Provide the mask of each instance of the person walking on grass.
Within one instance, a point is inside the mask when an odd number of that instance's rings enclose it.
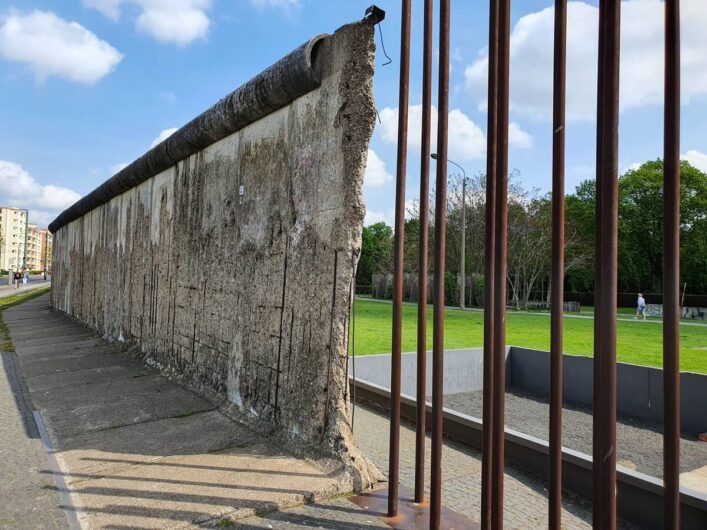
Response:
[[[646,311],[646,302],[641,293],[638,293],[637,304],[637,311],[636,315],[633,319],[640,319],[641,315],[643,318],[643,320],[647,320]]]

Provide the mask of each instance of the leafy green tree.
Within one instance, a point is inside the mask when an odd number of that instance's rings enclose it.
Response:
[[[630,170],[620,177],[618,184],[619,194],[619,290],[624,292],[645,291],[662,292],[663,250],[663,160],[647,161],[636,169]],[[694,293],[707,293],[707,276],[704,272],[707,268],[707,175],[683,161],[681,165],[681,281],[688,284],[688,291]],[[582,244],[593,252],[595,233],[595,181],[584,181],[577,188],[575,193],[566,198],[566,215],[568,224],[572,226]],[[593,289],[593,263],[577,269],[568,274],[568,290],[588,291]]]
[[[383,222],[378,222],[368,227],[364,227],[362,234],[362,246],[356,276],[356,281],[358,285],[370,285],[372,276],[375,273],[392,271],[393,229]]]

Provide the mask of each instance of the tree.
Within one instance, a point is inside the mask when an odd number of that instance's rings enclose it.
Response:
[[[358,285],[371,285],[372,274],[382,272],[392,272],[393,229],[383,222],[379,222],[368,227],[364,227],[362,233],[362,246],[356,276],[356,281]]]
[[[619,178],[619,290],[624,292],[645,291],[662,292],[663,248],[663,160],[647,161],[636,169],[628,171]],[[683,161],[681,165],[681,281],[687,283],[691,293],[707,293],[707,276],[704,272],[707,268],[707,175]],[[595,181],[584,181],[577,188],[575,194],[567,197],[566,212],[568,220],[576,231],[580,244],[593,253],[595,233]],[[568,287],[572,290],[589,291],[593,289],[593,265],[590,261],[586,266],[576,268],[568,278]]]

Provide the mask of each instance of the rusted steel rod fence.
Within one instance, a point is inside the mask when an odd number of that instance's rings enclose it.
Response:
[[[556,0],[554,18],[553,116],[552,179],[552,216],[551,341],[549,448],[549,473],[548,488],[549,506],[548,517],[550,529],[560,530],[562,521],[562,422],[563,400],[563,312],[564,290],[564,209],[565,193],[564,176],[565,140],[565,92],[566,70],[566,0]]]
[[[440,0],[439,41],[438,109],[437,156],[435,191],[435,218],[434,291],[432,384],[432,431],[430,528],[436,530],[440,528],[442,503],[441,494],[441,470],[443,437],[444,363],[444,316],[445,294],[444,285],[446,238],[447,168],[448,142],[449,63],[450,25],[450,0]]]
[[[404,228],[406,167],[407,155],[408,117],[410,46],[411,0],[402,0],[401,27],[401,47],[399,91],[397,156],[395,214],[393,302],[392,329],[391,403],[389,449],[389,475],[388,514],[391,518],[397,515],[398,501],[400,422],[402,310],[403,282]]]
[[[679,458],[680,436],[680,393],[679,338],[680,306],[679,298],[680,230],[680,37],[679,0],[665,0],[665,86],[664,119],[664,220],[663,309],[664,445],[664,528],[680,528]]]
[[[424,11],[423,63],[421,142],[420,173],[418,263],[418,304],[417,327],[417,378],[416,399],[417,403],[416,418],[415,479],[414,501],[421,504],[425,498],[425,471],[426,413],[426,391],[427,293],[428,269],[429,207],[430,144],[431,130],[433,27],[433,0],[425,0]]]
[[[599,0],[597,86],[596,205],[593,418],[593,528],[603,530],[617,527],[616,470],[616,350],[618,251],[618,135],[619,113],[620,0]],[[503,529],[504,487],[505,328],[507,297],[509,82],[510,74],[510,0],[489,0],[488,118],[487,126],[484,343],[481,498],[480,526],[486,530]],[[680,420],[679,324],[680,147],[680,45],[679,0],[665,0],[664,215],[664,528],[680,528],[679,460]],[[555,0],[554,27],[552,182],[551,331],[548,524],[550,529],[562,528],[563,302],[564,295],[565,143],[567,0]],[[442,506],[442,463],[444,380],[444,284],[446,232],[450,25],[450,0],[439,0],[438,130],[436,147],[433,346],[432,371],[432,453],[430,487],[430,529],[440,529]],[[421,504],[425,499],[427,286],[428,258],[433,44],[433,0],[424,0],[424,26],[422,72],[422,119],[420,164],[420,210],[418,290],[415,485],[414,501]],[[398,514],[404,216],[408,120],[411,0],[402,0],[401,47],[396,184],[388,517]]]
[[[486,228],[485,241],[485,284],[484,317],[483,390],[483,410],[481,504],[481,526],[483,530],[491,530],[491,517],[493,501],[492,494],[493,477],[492,472],[493,438],[493,389],[494,377],[493,364],[495,315],[494,310],[495,262],[496,151],[497,139],[497,108],[498,58],[499,0],[490,0],[489,29],[488,103],[487,134],[487,149],[486,200],[485,223]]]
[[[599,56],[597,122],[596,213],[597,241],[595,263],[595,289],[598,301],[595,311],[593,426],[593,527],[600,530],[616,528],[616,339],[618,260],[618,152],[619,84],[620,0],[604,1],[600,2],[599,23]]]
[[[508,210],[507,205],[508,177],[509,86],[510,42],[510,0],[500,0],[498,8],[498,63],[497,70],[496,149],[494,255],[495,264],[494,283],[494,322],[492,406],[493,411],[492,454],[492,503],[491,522],[493,530],[501,530],[503,526],[504,482],[504,449],[505,427],[504,417],[505,401],[505,331],[506,307],[507,231]]]

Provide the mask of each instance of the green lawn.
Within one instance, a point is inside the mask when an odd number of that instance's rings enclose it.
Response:
[[[391,349],[391,304],[360,299],[355,301],[355,354],[388,353]],[[618,321],[618,361],[657,367],[662,366],[662,324],[638,321]],[[549,350],[550,338],[550,319],[546,315],[509,312],[507,316],[506,344],[545,350]],[[483,343],[483,313],[479,311],[463,311],[447,308],[445,312],[445,348],[481,347]],[[683,371],[707,373],[707,327],[681,325],[680,329],[681,367]],[[593,355],[593,319],[565,318],[564,353],[588,356]],[[406,303],[403,309],[403,328],[402,345],[403,351],[416,351],[417,307]],[[432,308],[428,309],[427,347],[431,349],[432,331]]]

